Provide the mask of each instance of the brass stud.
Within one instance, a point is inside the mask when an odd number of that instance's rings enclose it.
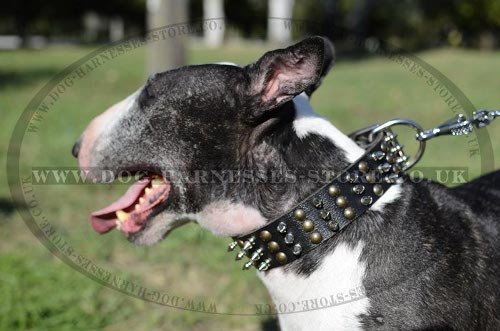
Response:
[[[313,230],[314,228],[314,223],[310,220],[306,220],[305,222],[304,220],[303,226],[303,230],[307,232],[309,232]]]
[[[402,167],[398,164],[394,164],[392,168],[393,170],[393,172],[398,173],[402,171]]]
[[[333,197],[337,197],[340,193],[340,189],[338,187],[334,185],[330,185],[328,188],[328,194]]]
[[[281,264],[285,264],[287,262],[287,258],[286,254],[282,252],[278,252],[275,256],[276,260]]]
[[[381,196],[382,195],[384,191],[381,185],[378,184],[374,185],[373,190],[373,191],[377,196]]]
[[[380,146],[382,151],[385,152],[386,152],[388,148],[386,143],[382,143]]]
[[[328,221],[328,226],[330,230],[335,232],[339,230],[339,225],[337,221],[330,221],[329,223]]]
[[[274,241],[272,241],[268,243],[268,248],[270,252],[275,252],[279,251],[280,247],[279,248],[279,244]]]
[[[359,171],[363,173],[367,173],[369,171],[369,167],[367,162],[363,161],[361,161],[358,165],[358,167]]]
[[[374,183],[376,181],[376,177],[374,173],[372,172],[365,174],[365,178],[368,183]]]
[[[323,207],[323,203],[322,199],[318,198],[314,198],[312,201],[312,204],[318,209],[319,209]]]
[[[265,242],[266,242],[272,239],[272,236],[270,232],[266,230],[264,230],[260,232],[260,239]]]
[[[322,218],[324,220],[329,220],[331,217],[330,212],[329,212],[325,210],[321,210],[319,214],[320,218]]]
[[[386,157],[386,161],[391,164],[393,164],[395,161],[394,156],[390,154],[389,153]]]
[[[310,239],[313,244],[319,244],[322,240],[322,235],[318,232],[314,232],[310,234]]]
[[[298,221],[303,221],[305,219],[306,215],[304,210],[302,209],[296,209],[293,214],[294,218]]]
[[[359,185],[356,185],[352,187],[352,191],[356,194],[361,194],[365,191],[365,187],[363,185],[357,184]]]
[[[244,241],[240,239],[236,241],[238,242],[237,243],[240,248],[243,248],[244,244]]]
[[[347,207],[344,211],[344,217],[348,219],[353,219],[355,215],[355,210],[351,207]]]
[[[339,208],[345,208],[347,205],[347,199],[343,196],[340,196],[339,198],[338,196],[335,202],[336,204]]]

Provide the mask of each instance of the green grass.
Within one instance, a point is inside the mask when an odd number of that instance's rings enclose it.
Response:
[[[57,259],[32,235],[9,203],[9,191],[2,171],[0,178],[1,219],[0,226],[0,330],[28,329],[33,330],[97,329],[114,330],[125,328],[132,330],[216,330],[234,328],[257,331],[267,318],[203,314],[164,307],[140,301],[103,287],[78,273]],[[103,267],[121,276],[153,289],[182,297],[216,303],[218,312],[252,312],[252,304],[269,302],[268,295],[253,272],[241,273],[239,264],[233,263],[233,256],[224,252],[227,239],[214,237],[193,225],[186,226],[176,231],[163,242],[153,247],[136,247],[129,244],[120,233],[113,232],[105,236],[97,236],[88,224],[88,213],[119,196],[124,187],[100,186],[37,186],[36,194],[50,222],[78,252]],[[362,126],[396,117],[409,117],[429,128],[453,116],[439,96],[420,79],[387,59],[374,57],[358,60],[339,58],[336,66],[312,99],[313,105],[317,111],[330,119],[345,133]],[[22,162],[25,167],[49,165],[74,166],[76,161],[69,155],[72,144],[93,117],[140,86],[145,80],[145,50],[138,49],[101,67],[77,83],[61,97],[46,117],[38,134],[27,137],[23,147]],[[0,161],[5,164],[7,145],[14,125],[28,102],[47,81],[65,67],[90,52],[91,48],[73,48],[67,47],[33,51],[0,52],[0,106],[2,117],[0,124]],[[452,49],[440,49],[417,54],[454,82],[477,107],[494,108],[500,106],[500,81],[497,74],[500,70],[500,54]],[[480,161],[469,157],[466,138],[443,138],[430,142],[421,166],[469,167],[472,177],[479,174]],[[194,49],[188,53],[190,63],[229,61],[244,64],[254,60],[268,48],[245,45],[214,50]],[[500,156],[500,123],[496,123],[488,129],[496,157]]]

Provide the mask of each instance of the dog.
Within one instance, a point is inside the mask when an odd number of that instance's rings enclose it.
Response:
[[[339,173],[365,153],[364,149],[312,110],[309,100],[334,63],[334,48],[326,38],[311,37],[287,48],[269,51],[254,63],[243,67],[225,64],[192,65],[152,75],[140,89],[93,120],[72,149],[89,178],[99,180],[99,171],[146,173],[120,200],[91,215],[92,227],[101,234],[116,228],[125,233],[130,242],[140,245],[150,245],[161,241],[174,229],[192,220],[218,236],[241,236],[260,228],[292,208],[324,184],[307,176],[298,176],[293,180],[286,180],[287,172],[302,168],[319,172],[326,169]],[[276,304],[289,303],[362,289],[363,296],[331,307],[292,314],[279,314],[279,325],[284,330],[416,330],[500,330],[500,205],[500,172],[494,172],[459,187],[449,188],[430,181],[416,183],[409,180],[398,181],[362,215],[337,235],[292,263],[258,273]],[[275,174],[275,181],[205,181],[188,180],[189,175],[201,170],[207,171],[233,169]]]

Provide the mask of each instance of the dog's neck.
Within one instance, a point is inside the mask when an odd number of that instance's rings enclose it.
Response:
[[[353,330],[360,327],[357,316],[367,312],[368,301],[363,294],[363,278],[366,266],[360,260],[364,242],[338,239],[326,244],[322,249],[312,252],[291,264],[284,267],[258,274],[270,293],[279,312],[308,311],[303,313],[279,314],[281,329],[309,329],[313,320],[316,329],[344,329]],[[314,113],[305,94],[294,98],[295,117],[288,128],[293,131],[288,135],[281,136],[285,140],[277,142],[282,146],[289,146],[276,159],[285,163],[288,169],[305,168],[314,172],[329,170],[338,174],[347,166],[363,155],[364,150],[336,128],[328,121]],[[291,184],[276,197],[264,196],[263,201],[259,202],[261,212],[269,220],[288,210],[323,184],[298,177],[296,182]],[[385,199],[392,199],[395,195],[388,192],[387,198],[383,198],[374,208],[380,208]],[[325,303],[332,308],[324,308]]]
[[[282,175],[288,171],[306,171],[306,176],[299,176],[289,182],[278,176],[275,182],[242,183],[228,190],[226,194],[236,198],[209,204],[197,218],[200,224],[214,233],[223,236],[237,236],[252,232],[289,210],[325,183],[307,175],[307,171],[313,174],[327,170],[339,174],[349,165],[364,154],[364,150],[333,126],[330,122],[314,113],[309,103],[307,96],[303,94],[297,97],[282,110],[287,112],[288,118],[281,119],[268,129],[263,140],[256,139],[247,154],[242,153],[240,168],[251,170],[279,170]],[[363,295],[363,276],[366,268],[360,257],[364,248],[363,235],[369,235],[369,231],[359,231],[355,230],[364,220],[359,220],[338,236],[329,240],[312,251],[286,266],[258,273],[268,289],[276,305],[295,311],[308,311],[303,313],[280,314],[280,322],[283,329],[309,329],[311,325],[303,323],[313,320],[329,330],[334,325],[341,329],[351,330],[359,327],[358,316],[368,310],[368,301]],[[375,203],[371,206],[370,211],[380,211],[385,204],[397,198],[400,191],[399,185],[394,185]],[[321,309],[324,304],[333,307]]]

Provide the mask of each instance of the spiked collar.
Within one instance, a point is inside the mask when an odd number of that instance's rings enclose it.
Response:
[[[403,152],[402,147],[398,142],[395,134],[387,128],[374,135],[358,134],[353,137],[358,145],[362,146],[367,151],[358,160],[350,165],[331,182],[321,188],[280,217],[251,233],[238,237],[234,237],[227,250],[232,251],[237,247],[241,249],[236,256],[236,260],[242,260],[246,255],[249,259],[243,266],[244,271],[253,266],[261,271],[285,265],[299,259],[325,242],[335,236],[369,209],[400,177],[408,158]]]

